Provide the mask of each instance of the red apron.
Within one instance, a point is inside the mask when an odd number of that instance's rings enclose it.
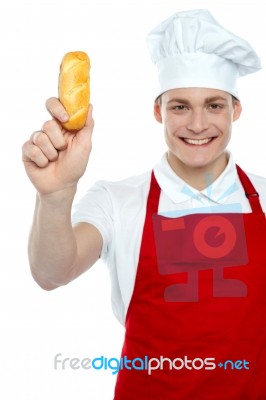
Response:
[[[125,337],[115,391],[115,400],[162,400],[266,400],[266,220],[259,201],[259,197],[246,174],[237,166],[239,176],[252,209],[252,213],[205,214],[189,215],[185,217],[169,218],[157,215],[160,194],[161,190],[153,173],[147,203],[147,208],[135,285],[133,295],[127,312]],[[208,233],[215,235],[211,228],[216,226],[222,227],[222,241],[214,244],[207,237]],[[173,260],[176,254],[180,254],[181,261]]]

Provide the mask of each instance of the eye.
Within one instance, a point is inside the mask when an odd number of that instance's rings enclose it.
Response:
[[[212,110],[219,110],[223,108],[224,107],[220,104],[212,103],[211,105],[210,103],[208,107]]]
[[[187,109],[188,109],[188,107],[184,105],[176,105],[175,107],[174,105],[172,109],[178,111],[183,111]]]

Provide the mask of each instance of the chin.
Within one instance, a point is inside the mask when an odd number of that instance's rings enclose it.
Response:
[[[199,158],[200,159],[195,158],[193,159],[181,160],[182,163],[185,168],[202,169],[206,168],[214,162],[214,160],[203,158],[205,159]]]

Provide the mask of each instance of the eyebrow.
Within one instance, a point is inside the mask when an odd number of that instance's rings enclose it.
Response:
[[[167,102],[167,104],[176,103],[184,104],[189,105],[190,103],[188,100],[180,98],[174,98]]]
[[[174,98],[167,102],[167,104],[176,103],[187,105],[191,105],[190,104],[189,100],[188,100],[184,98]],[[220,100],[221,101],[227,101],[227,99],[221,96],[212,96],[214,97],[209,97],[204,100],[204,103],[207,104]]]
[[[218,100],[227,101],[227,99],[221,96],[212,96],[214,97],[210,97],[205,99],[205,103],[209,103],[214,102]]]

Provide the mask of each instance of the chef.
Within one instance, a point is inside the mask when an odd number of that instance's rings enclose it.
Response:
[[[47,100],[47,108],[53,117],[23,145],[23,159],[27,173],[37,190],[36,208],[29,243],[29,255],[32,274],[41,287],[50,290],[67,283],[83,273],[101,257],[107,263],[110,273],[112,289],[112,304],[115,315],[125,327],[125,337],[114,396],[115,400],[151,399],[184,400],[266,400],[266,255],[264,250],[266,241],[266,179],[242,171],[226,148],[230,140],[233,122],[239,118],[242,110],[237,88],[237,78],[261,69],[259,58],[249,43],[222,27],[207,10],[191,10],[174,14],[149,33],[147,40],[151,56],[158,69],[159,89],[155,94],[154,113],[156,120],[163,125],[168,151],[151,171],[117,182],[102,181],[95,184],[75,207],[71,219],[71,212],[78,181],[86,169],[91,147],[91,136],[93,128],[92,107],[89,112],[85,128],[75,135],[65,132],[60,124],[67,118],[64,109],[56,98]]]

